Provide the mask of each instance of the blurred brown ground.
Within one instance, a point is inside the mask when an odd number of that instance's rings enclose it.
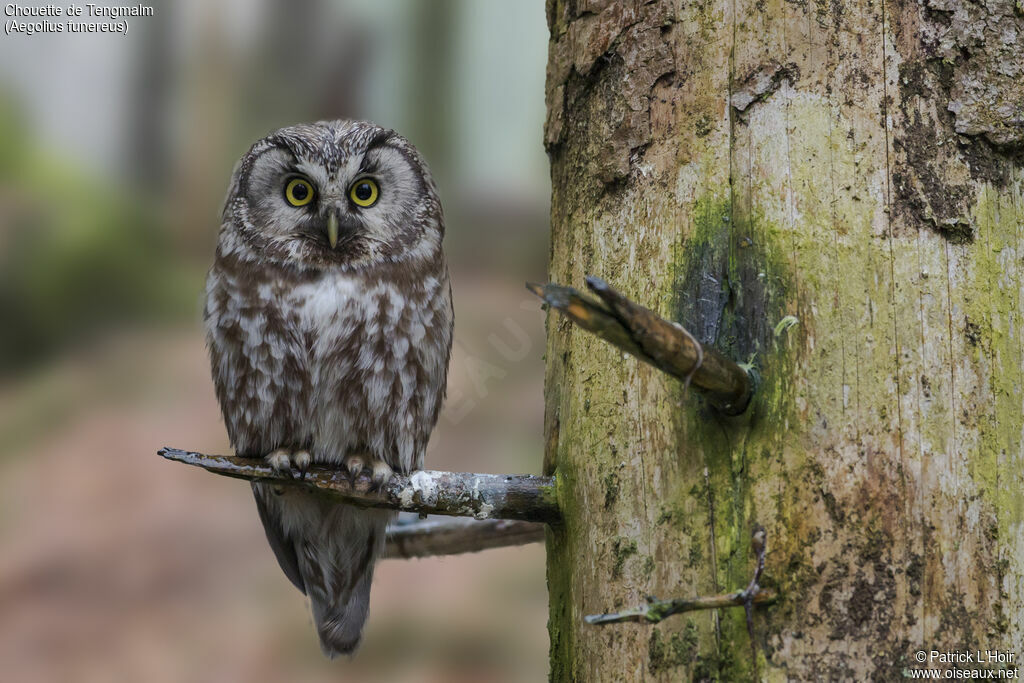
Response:
[[[304,597],[287,582],[266,543],[247,484],[162,460],[154,453],[162,444],[220,453],[229,451],[210,381],[199,322],[190,326],[138,329],[106,337],[0,389],[0,660],[5,681],[355,681],[542,681],[548,669],[543,547],[536,545],[447,558],[381,562],[375,575],[369,622],[357,657],[330,662],[321,656]],[[461,420],[445,411],[432,442],[427,465],[438,469],[539,472],[541,454],[543,320],[518,283],[454,273],[458,341],[450,379],[451,395],[460,397]],[[508,360],[509,348],[526,354],[522,360]]]

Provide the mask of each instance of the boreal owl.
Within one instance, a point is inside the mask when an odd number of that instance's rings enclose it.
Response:
[[[224,208],[215,261],[208,277],[204,319],[216,392],[232,445],[238,455],[262,458],[278,470],[304,470],[311,463],[338,464],[353,476],[369,476],[380,485],[395,471],[406,473],[422,467],[425,450],[443,400],[452,339],[453,313],[448,272],[442,246],[444,223],[436,188],[422,157],[406,139],[374,124],[354,121],[329,121],[283,128],[254,144],[235,169]],[[332,657],[356,649],[366,620],[374,562],[381,550],[390,513],[327,502],[297,487],[280,487],[254,482],[253,491],[267,538],[286,576],[309,597],[323,652]]]

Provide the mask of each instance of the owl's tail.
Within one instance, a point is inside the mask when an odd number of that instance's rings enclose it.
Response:
[[[339,531],[339,541],[334,547],[342,546],[341,556],[320,559],[314,563],[300,564],[311,603],[313,615],[324,654],[332,659],[341,654],[351,654],[359,644],[368,612],[372,579],[375,561],[382,549],[387,519],[377,523],[361,523]],[[331,566],[323,565],[325,559]]]
[[[366,510],[326,502],[298,489],[275,495],[263,484],[255,484],[253,488],[268,539],[282,568],[293,583],[309,596],[322,650],[330,658],[352,653],[360,642],[363,626],[367,618],[374,565],[383,548],[387,523],[394,513],[386,511]]]

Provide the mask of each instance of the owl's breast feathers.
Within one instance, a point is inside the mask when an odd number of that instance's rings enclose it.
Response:
[[[441,257],[376,266],[366,271],[304,271],[219,255],[208,277],[205,321],[215,386],[229,435],[238,454],[261,456],[278,447],[310,448],[315,461],[338,462],[349,452],[369,452],[403,473],[422,466],[423,453],[438,416],[445,391],[453,318],[447,269]]]

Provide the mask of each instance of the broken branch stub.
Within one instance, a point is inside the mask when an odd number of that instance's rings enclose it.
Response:
[[[705,395],[709,402],[724,413],[734,415],[742,413],[749,404],[754,385],[749,374],[737,364],[713,348],[702,344],[679,324],[663,319],[652,311],[631,301],[599,278],[588,275],[586,284],[601,300],[590,299],[573,288],[551,283],[544,285],[527,283],[528,289],[577,325],[641,360],[695,387]]]

